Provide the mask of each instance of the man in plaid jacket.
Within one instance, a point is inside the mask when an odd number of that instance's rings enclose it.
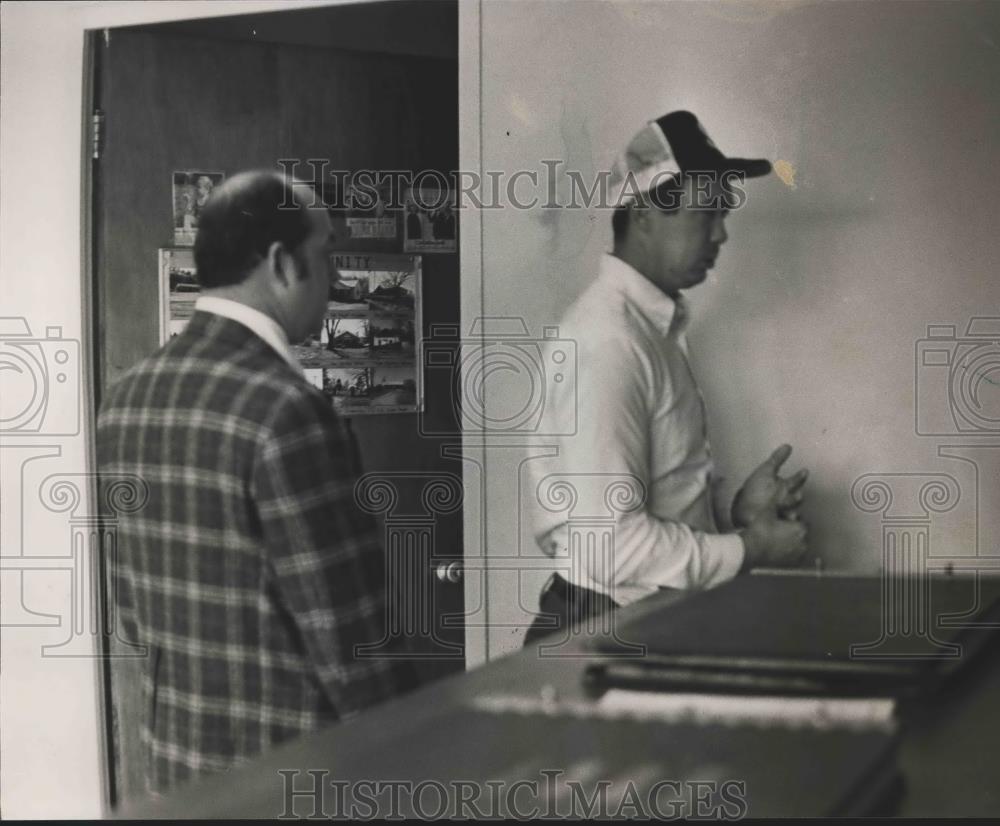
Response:
[[[329,296],[331,225],[325,210],[309,208],[312,191],[268,171],[238,175],[217,190],[203,212],[194,252],[202,292],[188,326],[155,354],[130,369],[108,394],[98,421],[98,463],[102,475],[136,474],[149,486],[148,504],[120,523],[114,583],[123,630],[129,640],[144,646],[142,735],[148,790],[160,793],[199,773],[224,770],[284,740],[316,730],[404,689],[406,680],[398,663],[358,655],[357,645],[379,643],[385,626],[386,580],[382,552],[371,519],[357,509],[353,497],[358,470],[354,444],[323,395],[306,381],[288,345],[319,329]]]

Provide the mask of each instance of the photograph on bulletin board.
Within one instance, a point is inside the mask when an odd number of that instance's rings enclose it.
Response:
[[[389,209],[392,202],[391,180],[359,191],[355,190],[350,193],[346,213],[344,218],[349,240],[396,240],[398,236],[397,209]]]
[[[454,253],[457,248],[457,228],[456,195],[452,189],[421,188],[408,188],[404,194],[404,252]]]
[[[178,246],[193,246],[200,213],[214,189],[224,181],[225,176],[223,172],[217,171],[188,170],[173,172],[172,180],[174,244]]]
[[[160,320],[159,338],[161,345],[183,330],[194,311],[194,305],[200,292],[200,287],[196,278],[193,250],[189,248],[160,248],[159,253]]]
[[[420,300],[421,256],[392,254],[338,253],[333,256],[332,263],[340,277],[331,284],[326,316],[322,328],[305,342],[292,347],[309,381],[326,395],[335,409],[344,416],[415,412],[421,409],[421,384],[416,356],[421,328],[421,307]]]

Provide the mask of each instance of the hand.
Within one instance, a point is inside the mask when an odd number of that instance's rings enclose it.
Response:
[[[738,528],[747,527],[760,515],[766,514],[798,520],[798,509],[803,500],[802,488],[808,476],[808,471],[804,469],[787,478],[779,476],[778,471],[793,451],[790,445],[785,444],[777,448],[770,457],[754,470],[734,499],[731,511],[733,525]]]
[[[799,567],[807,550],[807,527],[803,522],[782,519],[769,515],[761,515],[748,528],[739,532],[745,547],[744,571],[757,567]]]

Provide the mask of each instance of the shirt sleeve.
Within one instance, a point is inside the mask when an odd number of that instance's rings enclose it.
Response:
[[[652,367],[631,341],[624,337],[598,343],[580,342],[576,398],[563,388],[555,388],[549,400],[552,415],[564,422],[575,418],[568,406],[576,405],[576,432],[559,439],[559,455],[548,464],[571,476],[578,502],[596,503],[603,498],[609,482],[619,477],[637,482],[647,496],[650,483],[650,427],[654,378]],[[641,585],[689,589],[711,587],[733,578],[741,568],[746,550],[738,534],[717,534],[699,530],[681,522],[658,518],[644,506],[632,512],[615,512],[614,539],[609,560],[591,552],[576,560],[591,581],[611,592],[619,585]],[[535,534],[549,534],[561,521],[542,519]]]
[[[385,563],[373,520],[359,509],[353,500],[357,471],[349,436],[322,396],[297,390],[277,410],[255,466],[253,478],[255,500],[280,600],[293,619],[330,701],[343,717],[410,687],[412,676],[408,665],[396,657],[359,655],[358,646],[382,643],[386,626],[387,582]]]

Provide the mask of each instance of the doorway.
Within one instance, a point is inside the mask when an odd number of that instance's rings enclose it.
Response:
[[[246,169],[279,168],[316,183],[322,197],[338,190],[339,173],[448,173],[458,168],[458,9],[456,0],[404,0],[323,7],[109,29],[92,36],[94,127],[100,135],[93,159],[91,295],[96,404],[122,372],[156,350],[182,318],[183,294],[191,274],[192,211],[202,191],[223,178]],[[366,324],[377,317],[343,317],[318,336],[307,370],[357,437],[366,479],[393,487],[396,501],[377,515],[384,533],[391,580],[387,637],[404,636],[423,683],[464,669],[462,464],[451,377],[446,370],[421,370],[422,345],[431,342],[436,353],[459,347],[460,269],[457,243],[437,243],[433,225],[418,244],[407,235],[403,212],[351,210],[343,199],[330,201],[338,243],[338,270],[363,273],[395,272],[389,261],[417,260],[408,281],[385,289],[409,289],[419,307],[405,324]],[[127,689],[137,683],[135,660],[118,656],[112,634],[105,668],[112,803],[142,791],[137,703]],[[406,177],[386,174],[393,205],[403,203]],[[445,506],[426,492],[437,484],[459,494]],[[364,304],[365,296],[331,296],[331,303]],[[341,282],[363,292],[359,276]],[[378,397],[394,402],[379,408]]]

